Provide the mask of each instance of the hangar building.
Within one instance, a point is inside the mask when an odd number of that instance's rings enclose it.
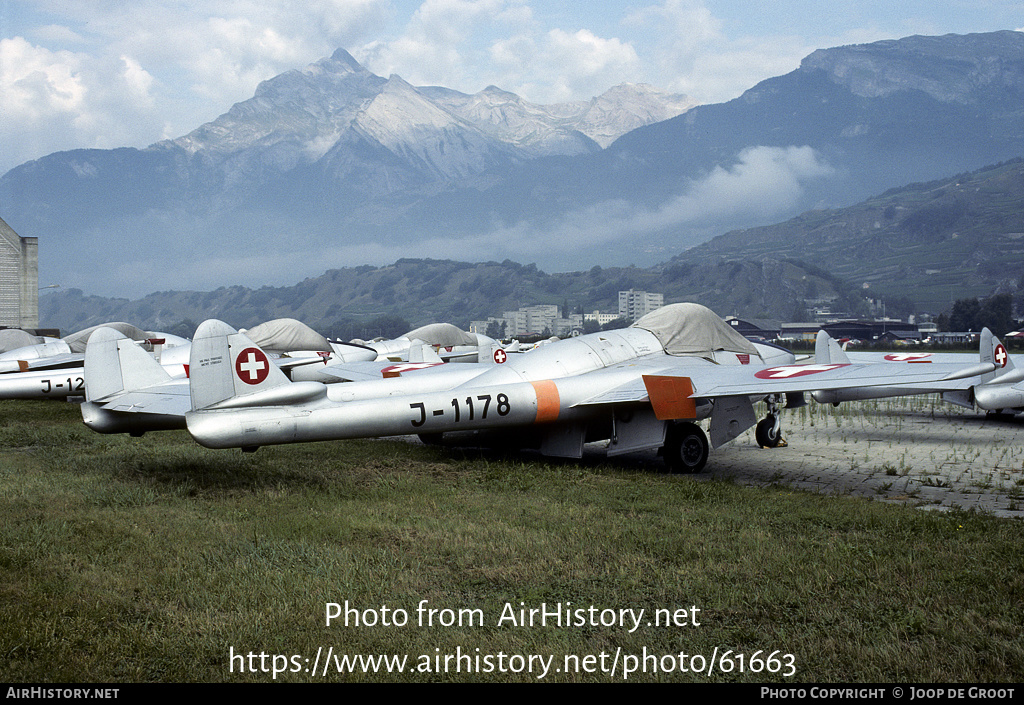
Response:
[[[5,222],[0,218],[0,327],[10,327],[34,330],[39,327],[38,294],[38,239],[21,237]]]

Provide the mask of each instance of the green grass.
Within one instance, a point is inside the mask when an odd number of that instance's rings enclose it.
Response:
[[[916,682],[1015,682],[1024,677],[1023,523],[971,513],[932,513],[879,503],[658,474],[630,464],[549,462],[532,455],[502,455],[379,441],[336,442],[261,449],[256,454],[202,449],[183,432],[153,433],[141,439],[95,435],[81,424],[77,406],[60,403],[2,402],[0,411],[0,682],[270,681],[271,673],[240,673],[229,653],[284,656],[314,659],[320,646],[338,653],[408,655],[411,667],[459,649],[473,656],[541,654],[560,669],[566,655],[637,654],[676,655],[793,653],[796,675],[741,672],[631,674],[633,681]],[[531,608],[567,602],[578,608],[646,610],[643,627],[523,627],[497,623],[505,604]],[[532,681],[537,673],[309,674],[279,673],[284,681]],[[347,602],[373,617],[383,606],[409,614],[406,626],[325,626],[325,604]],[[434,609],[478,610],[484,623],[427,627],[415,623],[422,600]],[[700,626],[646,626],[653,610],[695,607]],[[618,672],[549,672],[545,681],[606,681],[623,679]]]

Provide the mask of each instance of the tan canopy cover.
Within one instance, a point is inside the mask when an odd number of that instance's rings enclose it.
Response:
[[[693,303],[679,303],[665,306],[644,316],[631,326],[652,332],[662,342],[667,354],[681,356],[709,356],[713,352],[719,350],[760,356],[753,344],[737,332],[709,308]]]
[[[0,330],[0,353],[45,342],[43,337],[31,334],[21,329],[13,328]]]
[[[431,345],[437,345],[446,347],[455,346],[475,346],[479,343],[476,338],[470,334],[449,323],[437,323],[426,325],[408,332],[403,336],[411,340],[417,339]]]
[[[72,353],[84,353],[89,338],[94,331],[101,327],[111,328],[134,340],[138,341],[145,340],[151,337],[151,334],[131,324],[123,322],[111,322],[98,325],[70,334],[62,339],[68,346]]]
[[[245,331],[245,335],[264,350],[276,352],[303,351],[317,351],[330,352],[331,348],[326,338],[305,324],[295,319],[289,318],[270,320]]]

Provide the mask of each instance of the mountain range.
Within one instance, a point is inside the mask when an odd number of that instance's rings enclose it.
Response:
[[[809,211],[783,223],[727,233],[651,268],[594,266],[588,270],[554,274],[512,261],[475,263],[430,259],[402,259],[381,268],[367,265],[332,270],[287,287],[220,287],[212,291],[161,291],[134,300],[88,295],[77,289],[50,292],[40,298],[41,321],[69,332],[112,320],[132,321],[145,328],[191,335],[198,321],[216,316],[238,327],[249,327],[273,318],[296,317],[328,335],[369,338],[388,330],[395,336],[424,323],[447,321],[462,326],[527,305],[552,303],[570,311],[617,310],[618,292],[629,288],[663,293],[666,301],[696,301],[723,315],[782,320],[804,320],[807,311],[822,305],[857,317],[884,311],[891,316],[948,311],[955,300],[998,293],[1014,295],[1022,311],[1024,302],[1024,158],[948,178],[898,188],[843,209]]]
[[[936,181],[916,183],[888,191],[847,208],[811,210],[785,222],[725,233],[672,259],[693,266],[710,266],[725,262],[776,261],[782,259],[809,262],[856,287],[867,298],[912,300],[915,311],[937,314],[948,310],[956,300],[996,294],[1024,292],[1024,159],[1020,158]]]
[[[302,70],[288,72],[262,83],[253,97],[190,134],[143,149],[81,150],[59,153],[21,165],[0,178],[2,216],[22,235],[39,237],[42,280],[105,294],[136,295],[157,289],[214,288],[222,284],[283,284],[336,267],[395,261],[400,256],[486,261],[513,258],[553,271],[628,264],[651,266],[724,232],[785,220],[810,209],[844,207],[894,187],[967,171],[1024,155],[1024,33],[1010,32],[919,37],[816,51],[791,73],[764,81],[726,104],[693,106],[686,98],[642,86],[620,86],[589,102],[540,107],[492,86],[472,96],[440,87],[413,87],[399,77],[376,77],[343,50]]]

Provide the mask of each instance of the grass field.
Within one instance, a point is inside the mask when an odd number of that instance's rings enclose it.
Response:
[[[81,424],[77,406],[61,403],[2,402],[0,408],[0,675],[2,682],[251,682],[278,681],[624,681],[628,681],[885,682],[1020,682],[1024,676],[1024,523],[971,512],[929,512],[871,501],[657,474],[605,461],[565,462],[381,441],[336,442],[260,449],[256,454],[202,449],[183,432],[153,433],[141,439],[95,435]],[[579,625],[520,625],[502,614],[545,606],[580,610]],[[337,672],[339,655],[405,655],[403,672]],[[375,627],[326,621],[327,604],[346,602]],[[420,604],[435,610],[433,627],[420,623]]]

